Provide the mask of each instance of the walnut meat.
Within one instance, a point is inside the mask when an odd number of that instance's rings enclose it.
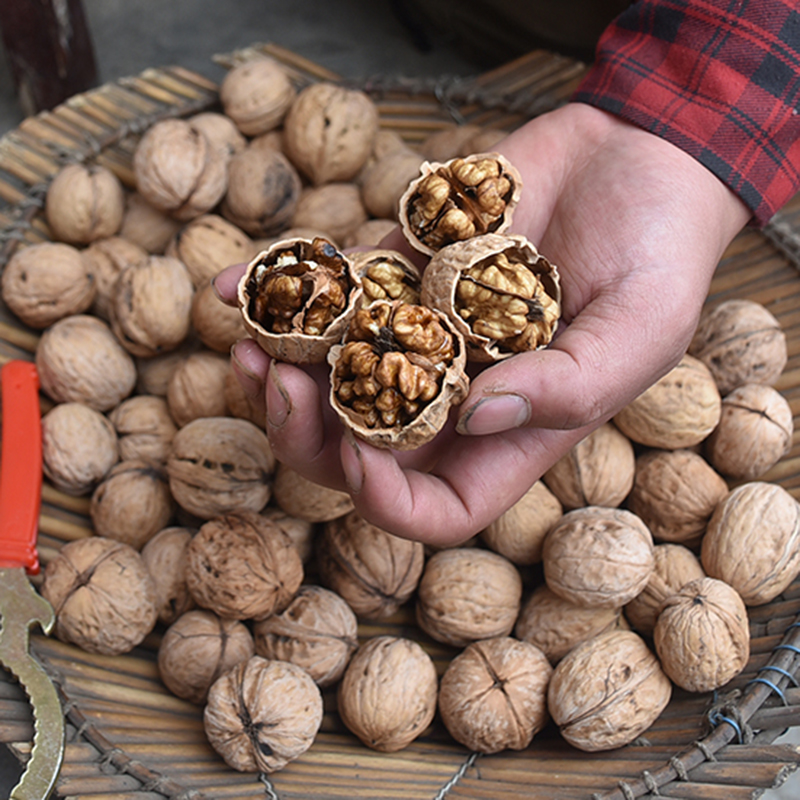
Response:
[[[355,312],[342,344],[333,346],[328,353],[331,375],[330,402],[343,424],[360,437],[379,447],[412,450],[431,440],[444,427],[451,407],[467,396],[468,380],[465,370],[466,355],[463,341],[444,315],[425,306],[377,300]]]
[[[158,532],[142,547],[141,556],[154,582],[159,623],[170,625],[186,612],[194,608],[194,601],[188,589],[185,576],[186,550],[195,532],[187,528],[175,526],[165,528]]]
[[[356,615],[344,599],[335,593],[320,586],[303,585],[285,610],[253,624],[253,630],[256,652],[265,658],[290,662],[305,669],[320,688],[330,686],[340,679],[352,655],[358,647]]]
[[[98,536],[67,542],[47,565],[41,589],[42,596],[51,603],[56,614],[55,634],[60,640],[74,644],[91,653],[114,655],[129,652],[147,636],[155,626],[157,615],[153,582],[138,552],[126,544]]]
[[[277,463],[273,487],[273,500],[285,512],[300,519],[315,523],[324,522],[342,517],[353,509],[353,499],[345,492],[326,487],[309,480],[284,463]]]
[[[127,399],[111,411],[108,418],[113,425],[119,439],[119,449],[121,460],[137,459],[158,467],[165,465],[177,429],[164,398],[152,395],[140,394]]]
[[[672,685],[659,663],[642,638],[632,631],[612,631],[594,637],[577,646],[559,662],[554,671],[548,689],[548,709],[562,736],[571,744],[581,750],[592,752],[612,749],[631,743],[655,721],[671,699]]]
[[[553,670],[545,655],[534,645],[508,637],[499,637],[472,643],[451,661],[442,677],[438,701],[439,710],[446,728],[456,741],[473,751],[484,753],[496,753],[506,749],[520,750],[526,748],[549,719],[547,708],[547,687]]]
[[[385,635],[370,638],[353,655],[339,684],[337,693],[338,711],[346,727],[368,747],[383,752],[396,752],[406,747],[425,730],[434,718],[437,702],[437,675],[433,661],[417,642],[404,638]]]
[[[300,587],[304,573],[299,553],[288,535],[277,525],[262,515],[244,511],[215,518],[205,523],[193,537],[187,548],[186,579],[189,590],[197,604],[227,618],[260,620],[285,609]]]
[[[517,353],[541,348],[549,344],[556,330],[561,313],[561,297],[560,280],[557,268],[548,262],[525,237],[517,235],[484,234],[443,248],[432,258],[423,275],[421,294],[423,305],[438,309],[448,315],[467,343],[469,358],[476,361],[496,361]]]
[[[397,251],[384,249],[372,249],[367,251],[352,253],[351,258],[356,272],[360,278],[363,290],[362,303],[367,304],[375,300],[400,301],[416,305],[420,304],[421,275],[418,268],[406,257]]]
[[[304,753],[313,743],[323,718],[323,703],[319,688],[303,669],[287,662],[270,661],[255,655],[222,675],[210,688],[204,714],[204,728],[209,742],[232,769],[247,772],[275,772]]]
[[[750,651],[749,625],[745,604],[734,589],[722,580],[706,577],[692,581],[666,599],[657,620],[653,634],[655,647],[665,673],[679,686],[692,692],[707,692],[719,688],[740,673],[747,663]]]

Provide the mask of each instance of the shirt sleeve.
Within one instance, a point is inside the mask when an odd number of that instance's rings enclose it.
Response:
[[[571,99],[606,110],[667,140],[693,156],[732,189],[753,212],[755,224],[762,225],[800,189],[800,0],[638,0],[612,22],[599,40],[595,60]]]

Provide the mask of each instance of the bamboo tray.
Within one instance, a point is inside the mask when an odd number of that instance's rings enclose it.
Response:
[[[797,747],[773,743],[782,732],[800,722],[800,580],[767,606],[750,609],[751,657],[745,671],[719,693],[695,696],[678,690],[657,722],[635,744],[613,751],[589,755],[569,747],[551,727],[539,733],[527,751],[478,756],[453,743],[439,722],[404,751],[388,755],[367,749],[345,730],[336,713],[334,693],[325,692],[325,719],[316,743],[301,758],[269,777],[238,773],[226,767],[204,739],[201,709],[169,694],[159,681],[155,657],[161,631],[157,630],[129,655],[100,657],[40,635],[33,637],[32,648],[59,687],[67,729],[67,745],[56,797],[73,800],[248,800],[265,797],[286,800],[326,800],[335,798],[545,800],[576,798],[619,800],[660,796],[701,800],[744,800],[782,782],[800,763]],[[139,134],[156,120],[215,108],[217,86],[203,77],[177,67],[154,69],[75,97],[53,111],[30,118],[0,140],[0,267],[20,241],[35,242],[49,238],[40,211],[47,182],[65,160],[95,157],[132,187],[131,157]],[[365,87],[378,104],[382,123],[413,143],[456,120],[510,129],[566,100],[586,68],[581,63],[542,51],[537,51],[468,82],[378,80]],[[800,498],[800,201],[795,200],[762,232],[747,229],[736,238],[722,259],[712,284],[709,302],[743,296],[763,303],[779,319],[788,338],[789,362],[778,386],[793,407],[796,434],[791,452],[765,476]],[[65,542],[92,534],[87,498],[72,498],[45,484],[40,522],[40,557],[45,565]],[[30,751],[32,736],[31,710],[23,691],[0,669],[0,737],[23,762]],[[266,43],[215,58],[227,67],[265,52],[286,64],[298,85],[340,78],[278,46]],[[420,639],[441,672],[455,652],[424,638],[414,626],[412,609],[405,608],[385,623],[360,625],[363,638],[381,632]],[[38,336],[0,307],[0,360],[33,358]]]

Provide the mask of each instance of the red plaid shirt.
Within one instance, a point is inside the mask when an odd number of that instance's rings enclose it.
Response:
[[[572,99],[585,102],[619,116],[675,144],[696,158],[732,189],[754,213],[755,223],[763,225],[800,187],[800,5],[800,0],[638,0],[608,27],[598,43],[596,60]]]

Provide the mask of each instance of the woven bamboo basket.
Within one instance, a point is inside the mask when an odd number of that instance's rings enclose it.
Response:
[[[478,756],[455,744],[438,721],[408,748],[392,755],[369,750],[348,733],[337,716],[333,691],[325,693],[325,716],[321,732],[309,752],[271,776],[237,773],[226,766],[205,741],[200,708],[170,695],[160,682],[155,661],[161,632],[157,630],[130,654],[114,657],[96,656],[42,635],[33,635],[31,648],[53,678],[61,696],[68,740],[55,796],[72,800],[250,799],[323,800],[330,798],[482,798],[496,800],[572,798],[623,800],[660,796],[704,800],[745,800],[781,783],[800,763],[798,748],[774,742],[786,729],[800,724],[800,580],[767,606],[750,609],[751,656],[745,671],[719,693],[694,695],[676,690],[664,713],[638,741],[619,750],[589,754],[572,749],[550,727],[539,733],[526,751]],[[96,158],[132,187],[131,157],[139,134],[158,119],[216,108],[218,88],[206,78],[178,67],[153,69],[75,97],[53,111],[30,118],[0,140],[0,257],[4,264],[19,242],[39,242],[49,237],[40,209],[48,181],[65,160]],[[413,143],[455,120],[510,129],[566,100],[585,69],[583,64],[548,52],[537,51],[470,81],[410,81],[383,78],[359,87],[369,91],[380,109],[381,123]],[[800,202],[792,201],[763,232],[747,229],[732,242],[714,277],[708,302],[741,296],[762,302],[779,320],[788,338],[789,361],[778,386],[793,407],[796,431],[800,428]],[[45,565],[64,543],[92,534],[87,499],[66,496],[45,483],[40,523],[39,554]],[[23,763],[31,751],[33,732],[31,710],[24,692],[0,669],[0,738]],[[298,85],[341,78],[273,44],[255,46],[215,58],[227,67],[265,52],[285,63]],[[405,608],[384,623],[360,625],[362,638],[385,632],[417,638],[431,654],[441,674],[455,652],[426,639],[414,626],[412,610]],[[33,358],[38,336],[0,307],[0,360]],[[780,484],[800,500],[800,448],[796,436],[790,453],[763,478]]]

